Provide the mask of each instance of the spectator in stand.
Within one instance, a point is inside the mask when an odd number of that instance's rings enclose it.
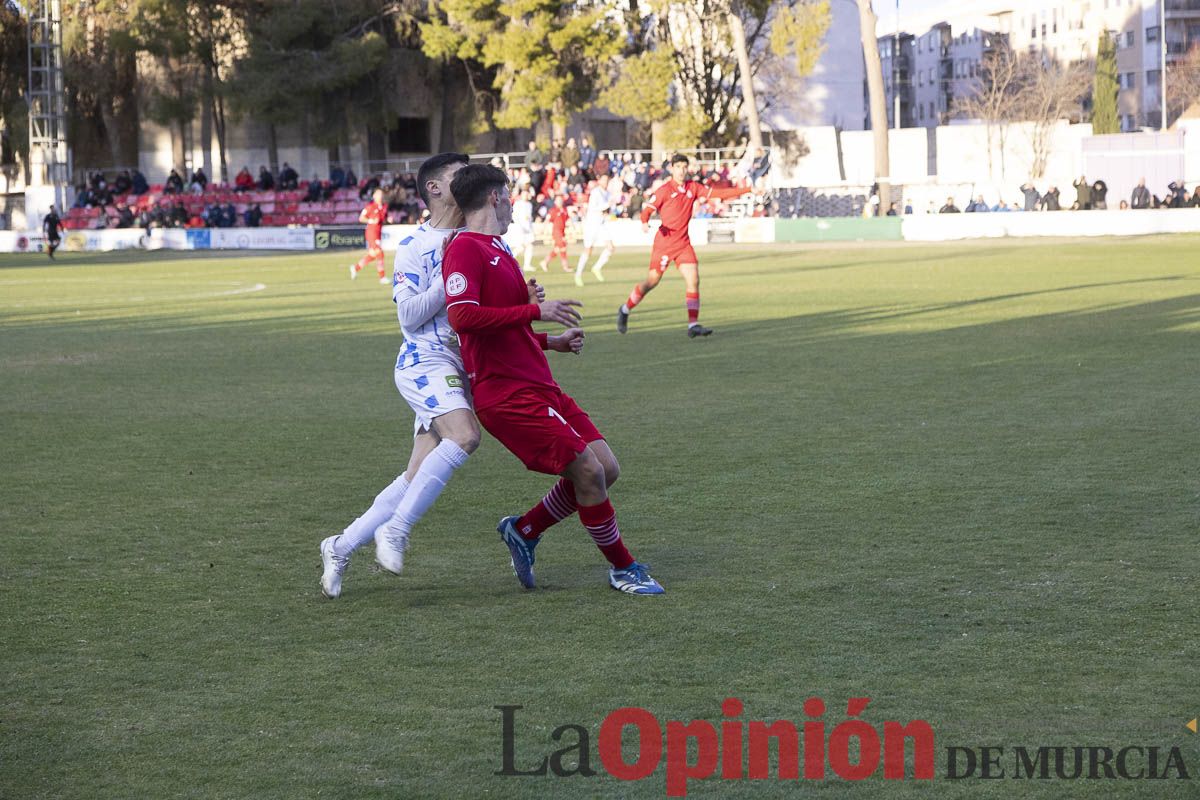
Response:
[[[206,221],[199,213],[195,213],[183,223],[182,227],[189,229],[197,229],[206,227]]]
[[[1172,208],[1182,208],[1186,206],[1187,200],[1186,188],[1182,180],[1170,183],[1168,187],[1167,205]]]
[[[561,153],[561,165],[568,173],[574,168],[578,168],[581,160],[581,154],[575,140],[572,136],[567,142]]]
[[[221,210],[219,204],[211,203],[206,206],[201,216],[205,227],[212,228],[217,227],[220,220]]]
[[[607,152],[598,156],[593,163],[592,172],[597,179],[600,175],[611,175],[611,159]]]
[[[1091,210],[1093,204],[1092,189],[1085,176],[1081,175],[1080,179],[1072,183],[1077,192],[1076,203],[1079,210]]]
[[[527,168],[529,186],[535,192],[540,192],[540,188],[544,185],[546,177],[547,171],[540,162],[535,162],[532,167]]]
[[[128,170],[124,170],[114,179],[113,189],[115,194],[120,195],[128,194],[132,186],[132,180]]]
[[[330,171],[330,184],[333,189],[339,189],[345,187],[346,173],[340,166],[333,166]]]
[[[264,165],[260,165],[260,169],[257,183],[260,191],[270,191],[275,189],[275,180],[273,175],[267,169]]]
[[[913,215],[913,207],[911,199],[906,199],[903,211],[903,215],[909,216]]]
[[[636,166],[634,184],[643,194],[649,189],[653,183],[653,177],[650,171],[649,163],[642,162]]]
[[[888,210],[886,216],[890,217],[894,217],[899,216],[898,206],[896,202],[891,202]]]
[[[380,188],[381,182],[377,176],[371,176],[365,180],[360,188],[359,195],[360,199],[364,200],[368,197],[373,197],[375,191]]]
[[[1102,179],[1098,179],[1092,185],[1091,189],[1092,207],[1098,210],[1107,210],[1106,198],[1108,189],[1107,185]]]
[[[357,189],[358,185],[358,179],[352,167],[347,167],[345,174],[345,178],[343,188],[348,188]]]
[[[203,194],[206,190],[209,180],[202,167],[198,167],[191,176],[190,183],[192,191],[197,194]]]
[[[73,204],[73,208],[83,209],[87,208],[91,205],[92,199],[91,192],[85,183],[76,188],[76,198]]]
[[[587,184],[587,177],[579,170],[578,166],[573,166],[567,169],[567,173],[565,177],[567,190],[572,193],[576,193],[582,191]]]
[[[591,177],[597,154],[587,137],[582,137],[580,147],[580,161],[579,165],[582,172]]]
[[[1060,193],[1056,186],[1052,186],[1042,195],[1041,202],[1041,210],[1046,211],[1057,211],[1061,210],[1060,197]]]
[[[132,228],[134,225],[134,216],[131,209],[123,202],[118,202],[116,206],[117,214],[117,223],[116,227],[121,228]]]
[[[1128,210],[1130,207],[1128,202],[1122,199],[1119,205],[1119,210]]]
[[[1019,188],[1024,196],[1024,211],[1031,211],[1037,210],[1041,198],[1040,194],[1033,185],[1031,181],[1028,181]]]
[[[184,227],[188,222],[189,216],[185,207],[182,201],[176,201],[167,217],[167,221],[171,227]]]
[[[770,166],[770,161],[769,156],[761,147],[756,149],[756,155],[752,163],[750,174],[751,180],[756,183],[769,172]]]
[[[322,201],[322,185],[320,180],[315,174],[312,179],[308,182],[305,202],[314,203]]]
[[[145,194],[149,191],[149,187],[145,177],[136,167],[132,172],[131,179],[131,192],[135,195],[140,196]]]
[[[974,213],[989,212],[990,208],[986,203],[982,195],[979,195],[975,200],[968,204],[965,210],[966,213]]]
[[[546,159],[544,155],[538,146],[536,140],[530,140],[525,156],[525,166],[532,172],[535,168],[544,164]]]
[[[939,209],[938,213],[941,214],[960,213],[960,209],[957,208],[952,197],[948,197],[946,203]]]
[[[644,205],[644,193],[637,187],[635,186],[630,188],[628,201],[626,207],[627,216],[631,219],[635,219],[639,217]]]
[[[254,202],[246,211],[244,217],[246,226],[256,228],[261,226],[263,214],[259,204]]]
[[[284,162],[279,174],[279,178],[278,182],[280,190],[289,191],[296,190],[298,186],[299,177],[296,171],[286,162]]]
[[[244,166],[238,173],[235,178],[235,191],[240,192],[249,192],[255,190],[255,181],[247,166]]]
[[[1189,207],[1200,207],[1200,185],[1197,185],[1191,196],[1191,198],[1188,204]]]
[[[183,182],[179,173],[173,168],[168,176],[164,185],[163,194],[180,194],[183,190]]]
[[[1137,186],[1132,191],[1130,203],[1130,208],[1135,209],[1147,209],[1151,207],[1151,194],[1146,186],[1146,182],[1143,176],[1139,181]]]
[[[560,139],[552,139],[552,141],[548,153],[548,161],[553,164],[554,163],[561,164],[562,156],[563,144]]]
[[[235,206],[231,203],[227,203],[221,207],[221,212],[217,227],[226,228],[231,228],[236,226],[237,222],[237,212]]]

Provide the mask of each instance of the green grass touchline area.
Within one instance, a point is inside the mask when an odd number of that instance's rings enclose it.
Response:
[[[548,354],[559,381],[604,431],[623,468],[611,495],[627,545],[667,588],[664,597],[630,597],[608,589],[606,564],[575,517],[549,530],[537,552],[538,590],[521,591],[494,527],[499,516],[526,511],[551,486],[488,437],[416,529],[402,577],[379,571],[370,547],[355,553],[338,601],[320,597],[318,542],[348,525],[407,464],[413,416],[392,384],[400,338],[389,288],[345,273],[357,253],[266,255],[127,253],[0,257],[0,798],[660,798],[668,793],[667,721],[811,723],[803,703],[819,696],[829,750],[852,697],[872,698],[860,717],[883,738],[885,721],[926,720],[936,735],[934,780],[902,779],[846,780],[827,764],[824,779],[779,780],[773,744],[769,778],[687,780],[687,797],[1106,798],[1200,796],[1200,737],[1183,726],[1200,713],[1199,524],[1200,236],[1092,241],[719,247],[701,251],[702,321],[717,332],[688,340],[682,282],[675,271],[634,311],[627,336],[614,332],[615,311],[646,270],[647,252],[621,253],[581,290],[562,272],[538,273],[552,296],[582,299],[588,336],[583,355]],[[1175,747],[1189,779],[1056,778],[1014,780],[1015,747],[1157,747],[1160,773]],[[642,781],[612,778],[598,751],[603,719],[624,706],[644,707],[664,728],[662,764]],[[584,729],[591,776],[505,776],[501,705],[524,706],[514,714],[513,766],[524,771],[577,742]],[[948,748],[1002,747],[1003,780],[949,777]],[[636,729],[626,729],[624,759],[638,761]],[[578,769],[578,747],[554,761],[564,772]],[[724,698],[741,699],[742,715],[723,716]]]

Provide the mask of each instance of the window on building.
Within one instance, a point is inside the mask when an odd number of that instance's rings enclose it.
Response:
[[[1152,26],[1147,28],[1146,27],[1145,38],[1146,43],[1151,43],[1159,41],[1159,26]]]
[[[1136,73],[1132,72],[1125,73],[1125,88],[1130,89],[1136,88]]]
[[[1160,81],[1161,74],[1159,70],[1148,70],[1146,73],[1146,82],[1147,86],[1157,86]]]
[[[1134,42],[1135,34],[1133,30],[1125,31],[1125,44],[1126,48],[1134,46]]]
[[[924,122],[925,117],[925,113],[924,106],[920,104],[919,109],[919,119]]]

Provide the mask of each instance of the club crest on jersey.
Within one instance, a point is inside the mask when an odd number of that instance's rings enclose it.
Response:
[[[446,293],[450,296],[458,296],[467,290],[467,279],[463,274],[455,272],[446,278]]]

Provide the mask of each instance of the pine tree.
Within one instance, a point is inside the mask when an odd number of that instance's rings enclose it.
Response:
[[[1098,45],[1093,91],[1092,125],[1094,134],[1109,134],[1119,132],[1120,128],[1118,113],[1118,92],[1116,50],[1113,38],[1106,33],[1101,35]]]

